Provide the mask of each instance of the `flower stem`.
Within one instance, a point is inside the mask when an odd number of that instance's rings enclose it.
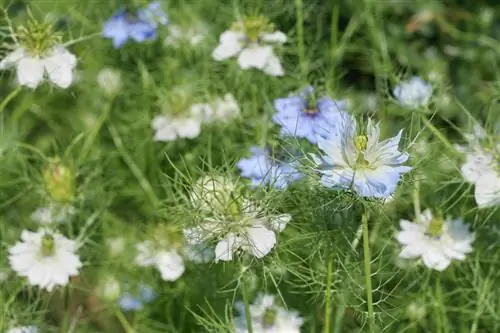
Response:
[[[248,333],[253,333],[252,324],[252,320],[250,310],[250,305],[245,285],[244,281],[240,283],[240,290],[242,295],[244,306],[245,315]]]
[[[302,79],[306,79],[307,71],[307,62],[305,54],[304,37],[304,27],[303,22],[304,24],[303,11],[303,0],[295,0],[296,5],[297,27],[297,33],[298,51],[299,59],[301,70]]]
[[[14,90],[6,96],[0,104],[0,114],[1,114],[7,105],[12,99],[16,97],[18,93],[22,90],[22,87],[20,86]]]
[[[332,302],[331,300],[332,294],[331,289],[333,270],[333,258],[329,258],[328,260],[327,269],[327,276],[325,308],[324,317],[324,328],[323,332],[326,333],[330,333],[331,331],[331,317],[332,311],[331,306]]]
[[[135,329],[133,328],[127,320],[124,315],[121,311],[117,310],[115,313],[116,316],[118,320],[122,326],[126,333],[136,333]]]
[[[366,211],[362,216],[363,236],[364,263],[364,268],[365,286],[367,299],[368,317],[369,332],[374,332],[374,320],[373,299],[372,295],[371,272],[371,268],[370,247],[369,240],[368,219]]]

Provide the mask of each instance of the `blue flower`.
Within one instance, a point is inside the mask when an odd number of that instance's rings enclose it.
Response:
[[[297,164],[294,162],[287,163],[283,162],[273,162],[270,157],[269,152],[267,149],[254,146],[249,149],[252,154],[249,158],[244,158],[239,161],[237,165],[241,172],[241,176],[250,179],[253,186],[271,185],[281,190],[286,189],[289,184],[301,178],[304,175],[297,170]]]
[[[152,302],[157,296],[153,289],[149,286],[142,284],[139,287],[138,293],[132,294],[130,293],[126,293],[121,296],[119,300],[119,306],[125,311],[135,311],[142,310],[145,304]]]
[[[414,109],[418,108],[427,104],[432,94],[433,90],[432,86],[424,81],[420,77],[414,76],[409,81],[400,83],[397,87],[394,88],[393,93],[396,98],[402,106]]]
[[[350,188],[363,197],[387,198],[394,192],[402,174],[411,171],[411,167],[400,165],[408,160],[409,155],[398,150],[402,129],[395,137],[379,142],[380,132],[380,124],[373,124],[369,119],[366,135],[358,135],[356,122],[354,118],[345,113],[339,131],[327,139],[318,138],[318,148],[324,152],[324,156],[311,155],[321,176],[321,184],[326,187],[333,188]]]
[[[147,40],[154,40],[156,37],[156,32],[158,24],[165,25],[169,23],[167,16],[162,10],[159,2],[153,2],[144,9],[139,9],[135,15],[123,9],[121,9],[114,14],[111,18],[104,23],[102,35],[113,40],[113,46],[116,48],[123,46],[128,40],[130,38],[137,42],[143,42]]]
[[[290,136],[294,136],[298,138],[305,138],[314,144],[317,142],[317,136],[323,137],[327,137],[330,132],[335,131],[338,122],[343,109],[345,105],[345,101],[335,101],[328,97],[321,97],[314,103],[311,102],[311,97],[313,97],[314,91],[313,87],[308,87],[299,94],[290,96],[285,98],[279,98],[274,101],[274,106],[278,112],[274,116],[272,121],[281,126],[281,135]]]

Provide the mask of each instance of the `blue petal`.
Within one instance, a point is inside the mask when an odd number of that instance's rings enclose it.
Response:
[[[119,305],[123,310],[128,311],[135,311],[143,309],[143,305],[141,301],[138,299],[127,293],[122,296],[119,300]]]

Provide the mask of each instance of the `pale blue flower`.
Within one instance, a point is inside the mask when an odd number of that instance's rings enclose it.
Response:
[[[401,82],[398,86],[394,88],[393,93],[396,98],[402,106],[409,108],[415,109],[425,105],[428,103],[432,95],[433,90],[432,86],[419,77],[415,76],[410,79],[411,80],[405,82]]]
[[[144,9],[140,9],[134,14],[122,9],[118,10],[111,18],[104,23],[102,35],[113,40],[113,45],[116,49],[122,46],[130,39],[131,39],[137,42],[143,42],[147,40],[154,40],[156,37],[158,24],[165,25],[169,23],[167,16],[162,10],[159,2],[153,2]]]
[[[254,146],[249,149],[252,154],[249,158],[244,158],[239,161],[237,165],[241,172],[241,176],[250,179],[253,186],[271,185],[281,190],[285,190],[290,183],[302,178],[303,174],[297,171],[297,164],[294,162],[273,162],[267,149]]]
[[[323,151],[324,155],[319,157],[312,154],[313,160],[321,176],[321,184],[326,187],[333,188],[350,188],[363,197],[387,198],[394,192],[402,174],[410,171],[412,167],[400,165],[408,160],[409,155],[398,150],[398,146],[402,135],[402,130],[394,137],[380,142],[380,125],[368,121],[366,135],[358,135],[356,121],[352,116],[345,114],[339,131],[333,133],[328,139],[318,138],[318,148]]]
[[[299,94],[290,96],[285,98],[279,98],[274,101],[274,106],[278,112],[274,116],[272,121],[281,126],[281,135],[290,136],[294,136],[298,138],[305,138],[314,144],[317,142],[317,136],[323,137],[327,137],[328,133],[334,131],[345,106],[345,101],[335,101],[326,96],[319,98],[315,103],[312,99],[315,90],[312,87],[308,87]]]
[[[141,284],[137,293],[132,294],[130,293],[125,293],[120,297],[119,302],[120,307],[125,311],[136,311],[144,309],[144,304],[149,303],[156,299],[157,295],[151,287],[147,285]]]

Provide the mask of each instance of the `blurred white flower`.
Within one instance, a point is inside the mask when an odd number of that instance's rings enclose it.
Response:
[[[271,76],[281,76],[285,74],[279,59],[274,52],[273,45],[282,44],[287,41],[287,37],[283,32],[274,30],[273,25],[265,18],[260,15],[255,17],[249,17],[241,21],[234,23],[230,30],[223,32],[220,37],[218,46],[212,53],[213,60],[222,61],[238,55],[238,61],[240,68],[245,69],[256,68]]]
[[[135,259],[136,264],[143,267],[155,267],[160,271],[162,279],[166,281],[175,281],[182,276],[185,270],[184,262],[182,258],[179,254],[176,249],[172,248],[167,250],[157,248],[153,241],[145,241],[136,245],[138,253]]]
[[[118,70],[110,68],[104,68],[100,70],[97,76],[97,82],[100,89],[108,96],[115,96],[120,92],[121,88],[121,74]]]
[[[75,253],[77,249],[76,242],[48,229],[42,229],[37,232],[23,231],[21,235],[21,240],[9,249],[9,260],[11,268],[19,275],[28,279],[29,284],[41,287],[51,292],[57,285],[64,286],[69,282],[69,277],[78,275],[78,271],[82,266],[80,259]]]
[[[198,137],[201,132],[201,120],[193,116],[186,116],[176,117],[164,115],[157,115],[152,121],[151,125],[155,132],[153,140],[156,141],[167,142],[182,138],[192,139]]]
[[[182,43],[186,43],[192,46],[198,45],[206,38],[207,34],[207,27],[202,24],[198,24],[187,28],[176,25],[169,25],[168,30],[168,36],[164,39],[164,44],[176,48],[180,47]]]
[[[23,47],[18,47],[4,58],[0,62],[0,70],[4,70],[15,66],[19,84],[33,89],[37,87],[44,81],[46,76],[52,83],[61,88],[68,88],[74,80],[74,72],[77,62],[77,58],[62,45],[57,45],[52,48],[42,55],[35,55]]]
[[[393,93],[396,98],[402,106],[414,109],[418,108],[427,104],[432,96],[433,89],[431,85],[427,83],[419,77],[415,76],[410,79],[411,80],[405,82],[401,82],[398,86],[394,88]]]
[[[119,281],[114,277],[112,276],[107,276],[100,284],[98,288],[98,293],[102,299],[109,301],[113,301],[117,300],[120,296],[121,292],[121,289]]]
[[[409,319],[413,321],[420,321],[420,320],[424,319],[427,314],[426,308],[424,304],[418,302],[412,301],[407,307],[406,313]]]
[[[38,208],[32,213],[31,218],[35,221],[42,225],[47,225],[61,223],[65,222],[70,217],[76,213],[75,208],[69,205],[63,205],[52,203],[47,206]]]
[[[474,197],[479,208],[486,208],[500,205],[500,140],[489,140],[488,136],[484,130],[480,125],[476,124],[472,133],[468,133],[464,135],[468,143],[467,146],[455,145],[456,149],[465,155],[465,161],[460,168],[462,175],[466,181],[475,185]]]
[[[25,326],[21,327],[18,327],[9,329],[7,332],[8,333],[39,333],[39,329],[35,326]]]
[[[259,294],[254,302],[250,306],[250,318],[246,318],[243,302],[238,302],[235,306],[240,315],[235,321],[235,328],[237,333],[248,333],[247,325],[247,321],[250,320],[252,324],[252,330],[256,333],[300,333],[300,327],[303,325],[304,321],[300,316],[298,312],[291,310],[287,310],[275,303],[275,295]]]
[[[107,238],[106,243],[108,248],[109,254],[112,257],[116,257],[123,253],[125,249],[126,244],[126,240],[122,237],[116,237],[112,238]]]
[[[469,231],[467,225],[460,219],[446,219],[434,218],[430,210],[426,209],[421,215],[417,217],[415,222],[411,222],[406,220],[400,220],[401,231],[397,232],[396,239],[402,244],[403,248],[399,256],[406,259],[421,258],[426,267],[440,271],[445,270],[450,264],[453,259],[458,260],[464,260],[467,254],[473,250],[471,245],[475,238],[474,234]]]
[[[226,93],[223,98],[217,97],[213,102],[209,103],[201,103],[192,105],[192,113],[198,118],[203,119],[203,122],[209,123],[214,122],[227,122],[238,117],[240,114],[240,109],[238,104],[236,100],[232,94]]]
[[[280,232],[284,230],[286,226],[291,219],[291,215],[287,214],[283,214],[271,216],[266,216],[258,206],[246,199],[236,200],[231,199],[225,206],[228,214],[214,214],[213,217],[208,217],[199,225],[193,228],[186,228],[184,232],[186,239],[189,244],[205,244],[215,241],[215,262],[222,261],[230,261],[234,259],[235,253],[243,252],[248,253],[257,258],[261,258],[268,254],[274,247],[277,241],[276,236],[276,232]]]

